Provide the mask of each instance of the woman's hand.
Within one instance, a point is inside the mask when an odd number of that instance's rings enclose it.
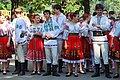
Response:
[[[10,42],[8,41],[7,43],[7,47],[9,47],[10,46]]]
[[[65,43],[64,47],[66,50],[68,46],[66,40]]]

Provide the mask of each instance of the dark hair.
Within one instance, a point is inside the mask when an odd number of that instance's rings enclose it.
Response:
[[[0,17],[2,14],[0,10],[0,12]]]
[[[46,10],[42,13],[44,14],[47,13],[51,14],[50,10]]]
[[[96,4],[95,9],[95,10],[100,9],[102,9],[103,11],[104,8],[102,4]]]
[[[87,20],[85,19],[89,17],[90,16],[86,13],[84,14],[83,14],[82,18],[83,16],[83,20]]]
[[[110,20],[115,21],[115,19],[116,18],[113,17],[109,18]]]
[[[109,11],[109,14],[115,14],[115,12],[113,11]]]
[[[94,11],[92,15],[93,16],[97,15],[96,11],[95,13]]]
[[[4,17],[8,20],[10,20],[10,17],[7,15]]]
[[[67,15],[65,15],[68,20],[68,18],[69,14],[71,14],[71,12],[69,12],[67,13],[65,14]]]
[[[105,9],[102,11],[106,11],[107,13],[109,12]]]
[[[33,18],[34,20],[36,16],[41,16],[38,14],[34,14]]]
[[[70,14],[70,18],[73,19],[73,17],[75,17],[79,14],[76,12],[74,12]]]
[[[61,12],[62,10],[60,5],[59,4],[55,4],[54,6],[53,4],[53,9],[57,9],[58,10]]]

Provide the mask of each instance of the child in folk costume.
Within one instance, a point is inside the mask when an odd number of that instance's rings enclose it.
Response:
[[[30,32],[33,36],[30,38],[32,38],[29,43],[28,50],[28,52],[26,56],[26,59],[30,61],[33,61],[33,71],[31,75],[35,75],[36,74],[40,75],[41,74],[40,71],[40,67],[43,65],[40,65],[41,61],[45,59],[45,56],[43,44],[43,40],[41,36],[42,36],[41,31],[42,33],[42,28],[43,24],[40,23],[40,17],[37,13],[35,16],[34,14],[34,22],[30,28],[29,30]]]
[[[67,62],[68,66],[68,74],[66,74],[66,78],[67,77],[71,76],[72,72],[72,65],[70,65],[75,63],[75,71],[74,76],[77,77],[78,77],[78,63],[80,63],[80,61],[84,61],[84,58],[82,50],[82,44],[80,38],[79,33],[83,31],[84,28],[81,28],[78,22],[78,17],[79,19],[78,14],[79,13],[71,13],[71,19],[73,19],[69,22],[65,22],[64,25],[63,24],[65,31],[64,29],[63,38],[65,40],[64,42],[64,46],[65,50],[62,54],[63,61],[66,62]]]
[[[91,47],[91,40],[90,35],[90,31],[86,30],[82,33],[81,39],[83,48],[83,50],[85,61],[85,67],[87,72],[93,72],[91,68],[90,68],[91,54],[90,47],[91,49],[90,45]],[[81,27],[84,27],[89,28],[89,26],[90,16],[87,14],[83,14],[83,16],[82,16],[84,21],[83,22]],[[80,72],[83,73],[81,70],[80,68]]]
[[[44,74],[42,75],[45,76],[51,75],[51,67],[52,64],[52,70],[53,74],[52,75],[55,76],[59,77],[60,76],[57,72],[58,60],[58,55],[59,57],[58,52],[57,46],[58,48],[57,38],[59,34],[63,31],[63,28],[60,26],[59,25],[56,21],[51,18],[50,19],[50,14],[51,14],[49,10],[45,10],[43,13],[46,20],[44,21],[43,32],[44,44],[46,56],[47,68],[47,72]]]
[[[61,6],[59,4],[55,4],[53,7],[54,14],[52,18],[52,19],[58,23],[60,27],[61,28],[63,24],[66,20],[66,17],[62,12]],[[57,38],[58,48],[59,62],[58,60],[59,64],[59,73],[62,73],[62,70],[63,62],[61,58],[62,44],[63,40],[62,39],[63,34],[61,32]],[[58,27],[58,29],[59,29],[59,28]]]
[[[3,75],[6,75],[7,61],[8,59],[11,55],[12,54],[8,52],[8,48],[10,45],[10,40],[12,36],[12,32],[11,31],[10,26],[8,26],[8,23],[5,23],[5,17],[4,16],[0,16],[0,22],[1,20],[0,27],[0,62],[2,62],[3,70]]]
[[[114,57],[115,65],[115,74],[113,78],[118,78],[119,76],[119,69],[120,55],[120,20],[119,20],[115,22],[114,27],[115,27],[114,30],[113,35],[111,41],[111,45],[109,46],[113,49],[114,49],[115,52],[113,53]]]
[[[92,17],[90,21],[90,29],[92,30],[93,34],[92,38],[93,42],[94,53],[95,63],[95,68],[96,66],[95,73],[90,77],[96,77],[100,76],[100,66],[99,68],[100,64],[100,49],[101,51],[104,63],[105,69],[105,75],[107,78],[111,78],[110,74],[109,73],[108,57],[108,40],[106,35],[107,33],[110,29],[110,24],[108,18],[106,16],[102,15],[103,7],[103,5],[99,4],[97,4],[95,8],[95,9],[97,13],[97,15]]]

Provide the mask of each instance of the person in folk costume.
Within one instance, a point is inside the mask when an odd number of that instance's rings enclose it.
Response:
[[[66,16],[67,22],[70,22],[72,20],[71,17],[70,17],[72,12],[68,12],[67,14],[66,12]],[[63,54],[65,50],[64,49],[64,43],[63,41],[62,48],[62,52]],[[68,67],[69,67],[67,63],[66,62],[67,68],[67,72],[68,71]],[[67,74],[68,72],[65,73]],[[73,66],[72,64],[71,66]]]
[[[103,5],[101,4],[97,4],[95,7],[95,9],[97,13],[97,15],[92,17],[90,21],[90,28],[88,29],[92,30],[93,34],[92,40],[93,42],[94,53],[95,63],[95,68],[96,66],[95,73],[90,77],[96,77],[100,76],[100,49],[101,51],[104,63],[105,69],[105,77],[110,78],[111,78],[110,74],[109,73],[108,56],[108,40],[106,35],[108,30],[109,32],[110,28],[110,24],[108,18],[106,16],[102,15],[103,7]]]
[[[84,66],[83,62],[80,62],[79,71],[79,73],[84,74],[86,74],[83,69],[83,64]],[[83,24],[82,24],[84,20],[82,16],[79,18],[79,21],[80,25],[79,23],[80,27],[83,27]],[[82,35],[80,39],[81,41],[82,39]],[[82,32],[82,34],[83,34],[83,33]],[[82,47],[82,49],[83,49],[83,48]]]
[[[30,26],[29,32],[32,34],[31,39],[29,43],[28,52],[26,56],[26,59],[33,62],[33,71],[31,75],[35,75],[37,73],[39,76],[41,74],[40,69],[42,65],[41,66],[41,61],[45,59],[45,56],[43,44],[42,34],[41,31],[42,33],[42,28],[43,24],[41,23],[40,22],[40,15],[39,14],[35,14],[34,17],[34,22],[31,27]]]
[[[111,74],[112,72],[113,74],[112,69],[114,69],[115,65],[114,64],[114,57],[115,49],[113,48],[111,48],[111,43],[112,37],[114,33],[115,29],[115,26],[116,22],[114,17],[113,16],[110,20],[109,18],[111,28],[109,33],[107,35],[108,40],[109,54],[109,71]]]
[[[23,12],[22,17],[25,19],[27,28],[29,29],[32,24],[31,24],[30,20],[27,15],[25,16]],[[28,60],[25,59],[25,71],[28,72],[29,72],[28,67]],[[25,56],[26,56],[26,55],[25,54]]]
[[[120,27],[120,20],[116,21],[115,20],[114,28],[115,26],[114,30],[111,40],[111,45],[110,46],[114,51],[114,53],[111,53],[114,55],[115,67],[115,76],[114,74],[113,78],[118,78],[119,76],[119,69],[120,55],[120,29],[119,31]]]
[[[43,32],[44,44],[46,56],[47,68],[47,72],[44,74],[42,75],[45,76],[51,75],[51,68],[53,73],[52,75],[55,76],[59,77],[60,76],[57,72],[58,62],[58,58],[59,56],[57,47],[58,47],[57,37],[58,37],[61,32],[63,32],[63,27],[59,26],[59,24],[54,20],[52,20],[54,19],[50,17],[51,14],[49,10],[45,10],[43,13],[46,20],[44,22]],[[52,64],[52,69],[51,67]]]
[[[84,56],[85,60],[85,64],[86,72],[92,72],[94,71],[90,68],[91,54],[90,47],[91,49],[90,45],[91,47],[91,41],[90,34],[91,34],[89,30],[85,30],[82,34],[81,38],[83,49]],[[81,27],[85,27],[89,28],[89,22],[91,18],[88,14],[83,14],[83,16],[82,16],[84,21],[82,23]],[[83,73],[84,74],[83,70],[82,72],[80,68],[80,73]]]
[[[70,22],[66,22],[63,24],[64,30],[63,36],[64,42],[64,48],[65,50],[62,54],[63,61],[67,63],[68,67],[68,73],[66,74],[66,78],[67,77],[71,76],[72,72],[72,64],[75,64],[75,71],[74,76],[77,77],[78,77],[78,63],[80,63],[80,61],[84,61],[84,58],[82,50],[82,44],[80,39],[80,35],[84,30],[85,29],[80,27],[80,23],[78,23],[78,19],[79,19],[78,13],[75,12],[70,14],[72,15],[70,16],[72,20]]]
[[[14,49],[14,44],[11,36],[10,42],[10,46],[8,48],[8,53],[11,54],[11,56],[10,54],[7,62],[7,72],[9,72],[8,67],[9,69],[9,64],[11,59],[12,61],[12,54],[13,54],[15,50]],[[12,28],[10,20],[10,17],[7,15],[5,15],[5,17],[6,21],[5,19],[6,26],[8,26],[11,31],[12,34],[12,29]],[[12,35],[12,36],[13,36],[14,35]]]
[[[108,17],[108,12],[105,8],[103,11],[103,15],[107,17]]]
[[[14,32],[15,30],[15,47],[18,58],[18,63],[17,64],[18,70],[14,73],[12,74],[25,75],[25,56],[27,52],[28,48],[28,38],[30,35],[28,31],[28,29],[26,25],[26,22],[22,16],[22,12],[23,12],[21,8],[16,8],[15,10],[15,14],[17,18],[16,19],[15,26],[14,30],[15,28]]]
[[[15,31],[17,18],[16,12],[17,13],[19,14],[19,13],[20,12],[20,14],[23,18],[24,18],[23,16],[23,10],[21,9],[22,10],[21,13],[20,11],[19,11],[14,10],[14,18],[12,22],[11,21],[13,35],[12,38],[14,44],[14,49],[16,46],[15,47],[16,42],[15,44],[16,40],[15,42],[15,37],[16,35],[15,36],[16,33]],[[13,73],[11,74],[18,74],[19,69],[18,65],[19,67],[18,57],[16,51],[15,52],[15,69]],[[25,68],[25,71],[28,72],[29,72],[28,67],[28,62],[29,61],[25,60],[25,66],[24,64]],[[25,20],[26,24],[27,28],[28,28],[30,24],[27,18],[27,22],[26,19]],[[25,52],[27,53],[27,48]],[[29,24],[29,25],[28,26],[28,24]],[[25,56],[26,56],[26,55],[25,54]]]
[[[3,70],[3,75],[6,75],[7,74],[6,70],[7,72],[7,62],[10,55],[11,57],[11,53],[9,53],[8,48],[10,45],[10,40],[12,36],[12,33],[9,25],[7,25],[9,24],[4,21],[6,20],[4,16],[0,16],[0,22],[1,20],[0,27],[0,62],[2,62]]]
[[[59,4],[55,4],[53,7],[54,14],[52,18],[54,19],[52,20],[54,20],[58,23],[61,28],[63,24],[66,20],[66,17],[62,12],[61,6]],[[58,60],[59,64],[59,71],[57,72],[62,73],[62,70],[63,62],[61,58],[62,44],[63,40],[62,42],[62,36],[63,34],[61,32],[57,38],[58,48],[59,62]]]
[[[108,15],[108,11],[105,9],[105,10],[103,10],[103,15],[107,17],[109,16],[110,18],[109,18],[109,22],[110,22],[111,29],[110,32],[107,34],[107,38],[108,38],[108,45],[109,45],[109,71],[112,74],[113,72],[112,72],[112,69],[114,69],[114,60],[113,60],[113,56],[112,53],[116,52],[114,51],[115,50],[110,48],[110,45],[111,45],[111,37],[113,35],[113,32],[114,32],[114,26],[113,25],[115,21],[114,12],[111,13],[111,11],[110,11],[110,14]],[[104,73],[104,66],[102,66],[102,70],[101,70],[101,73]],[[102,65],[103,65],[103,62],[102,62]],[[113,14],[113,15],[112,14]],[[111,15],[112,15],[112,16]],[[111,16],[111,17],[110,16]]]
[[[15,14],[15,11],[14,13],[14,18],[12,22],[11,21],[12,33],[13,34],[12,38],[14,46],[14,50],[15,48],[15,26],[17,18]],[[16,51],[15,52],[15,69],[13,73],[11,74],[16,74],[16,73],[18,70],[18,61]]]

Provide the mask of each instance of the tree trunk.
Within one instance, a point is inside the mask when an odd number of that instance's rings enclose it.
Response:
[[[84,12],[85,13],[89,14],[90,12],[90,0],[83,0]]]
[[[18,7],[18,4],[19,0],[11,0],[11,6],[12,4],[11,9],[11,22],[13,20],[14,10],[14,9]]]

